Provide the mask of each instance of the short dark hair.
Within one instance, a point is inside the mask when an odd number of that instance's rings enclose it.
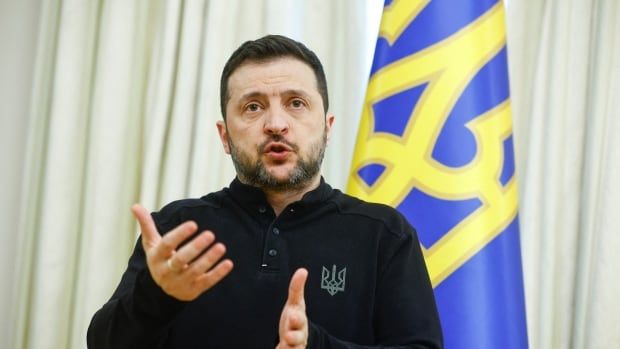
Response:
[[[246,62],[254,62],[261,63],[270,61],[278,58],[289,57],[295,58],[307,64],[314,72],[317,82],[318,91],[322,98],[325,114],[328,109],[328,95],[326,79],[322,64],[314,52],[309,49],[303,44],[282,35],[268,35],[253,41],[247,41],[235,50],[224,66],[220,83],[220,99],[222,116],[226,120],[226,105],[230,98],[228,87],[228,81],[233,72]]]

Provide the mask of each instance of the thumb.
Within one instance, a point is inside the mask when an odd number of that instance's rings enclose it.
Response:
[[[143,245],[146,251],[148,246],[153,246],[161,237],[149,212],[140,204],[135,204],[130,208],[134,216],[139,223],[141,232]]]
[[[287,302],[288,305],[300,305],[305,306],[304,295],[304,291],[305,285],[308,275],[308,271],[304,268],[299,268],[293,275],[290,282],[289,288],[289,292]]]

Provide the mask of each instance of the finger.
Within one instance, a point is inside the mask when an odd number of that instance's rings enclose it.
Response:
[[[304,289],[308,274],[308,270],[301,268],[296,270],[291,279],[289,287],[289,292],[287,302],[288,305],[300,305],[305,306],[304,295]]]
[[[182,247],[178,249],[172,258],[176,264],[181,265],[186,265],[190,263],[200,255],[208,246],[212,244],[215,239],[215,237],[212,232],[208,231],[204,231]]]
[[[203,274],[210,270],[224,255],[226,251],[226,247],[221,243],[217,243],[211,247],[202,255],[191,264],[190,270],[194,275],[198,275]]]
[[[287,321],[286,328],[290,330],[295,330],[302,329],[306,324],[306,317],[303,311],[293,311],[291,310],[288,315]]]
[[[158,232],[152,217],[148,211],[140,204],[134,204],[131,208],[132,213],[138,222],[140,226],[141,233],[143,242],[146,246],[153,246],[161,239],[161,235]]]
[[[294,330],[296,331],[287,331],[284,335],[284,342],[289,346],[296,346],[304,344],[305,340],[305,335],[303,331],[299,330]]]
[[[161,259],[168,259],[182,242],[186,240],[190,236],[196,232],[197,226],[195,222],[191,221],[188,221],[181,224],[172,230],[162,237],[158,245],[157,244],[156,255]]]
[[[196,283],[197,287],[203,291],[208,290],[220,281],[226,276],[230,273],[234,266],[232,261],[226,259],[218,264],[208,272],[200,276],[196,279]]]

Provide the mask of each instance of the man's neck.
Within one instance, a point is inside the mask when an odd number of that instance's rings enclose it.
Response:
[[[267,200],[272,207],[276,215],[279,216],[280,214],[290,203],[298,201],[307,193],[315,189],[319,186],[320,182],[320,175],[318,175],[310,181],[304,186],[299,188],[285,191],[275,191],[267,189],[262,188],[265,194]]]

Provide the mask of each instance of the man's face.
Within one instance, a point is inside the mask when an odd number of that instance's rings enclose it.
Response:
[[[216,125],[226,153],[230,153],[238,175],[242,182],[266,189],[281,191],[302,188],[318,175],[324,152],[334,119],[332,114],[325,115],[314,72],[308,65],[294,58],[285,57],[262,63],[248,62],[239,67],[229,78],[229,99],[226,106],[226,122],[221,121]]]

